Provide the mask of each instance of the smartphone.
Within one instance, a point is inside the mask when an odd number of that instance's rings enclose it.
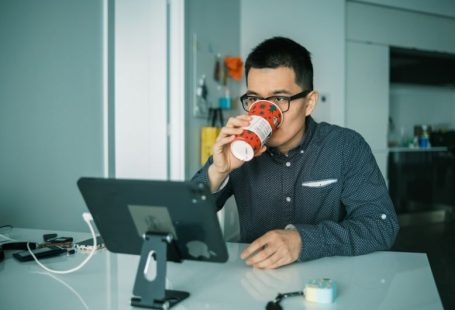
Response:
[[[47,247],[45,247],[33,249],[32,251],[35,256],[39,259],[61,255],[63,253],[67,252],[67,250],[63,248],[51,246]],[[22,262],[30,261],[34,259],[28,250],[23,250],[25,251],[18,252],[13,254],[13,257]]]

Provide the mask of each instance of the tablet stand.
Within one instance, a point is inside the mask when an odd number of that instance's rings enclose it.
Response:
[[[169,290],[165,290],[166,268],[168,247],[176,246],[171,234],[149,233],[145,233],[143,237],[143,242],[140,260],[137,272],[133,293],[135,297],[131,297],[131,306],[138,307],[167,310],[176,304],[189,296],[188,292]]]

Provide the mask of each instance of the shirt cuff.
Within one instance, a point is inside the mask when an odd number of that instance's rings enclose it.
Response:
[[[288,224],[287,226],[286,224],[285,230],[296,230],[297,232],[297,228],[292,224]]]

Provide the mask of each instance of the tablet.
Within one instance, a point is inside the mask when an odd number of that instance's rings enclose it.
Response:
[[[184,259],[205,261],[224,262],[228,260],[228,254],[216,213],[217,211],[212,195],[206,186],[190,182],[172,181],[138,180],[99,178],[82,178],[77,181],[79,189],[99,231],[104,240],[106,247],[110,252],[141,255],[144,233],[160,234],[167,233],[173,236],[175,247],[174,252],[168,249],[168,260]]]

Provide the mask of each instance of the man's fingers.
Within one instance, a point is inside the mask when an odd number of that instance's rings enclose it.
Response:
[[[218,139],[228,136],[241,134],[243,130],[242,128],[224,127],[223,127],[220,132]]]
[[[246,260],[246,263],[256,268],[267,269],[273,269],[293,262],[298,259],[299,253],[300,253],[301,243],[300,235],[296,231],[278,230],[274,230],[267,233],[255,241],[241,253],[241,258]]]
[[[239,115],[241,116],[233,117],[229,118],[229,119],[225,127],[230,128],[239,128],[246,127],[249,125],[251,118],[250,116],[246,115]]]
[[[214,146],[214,152],[217,153],[222,153],[224,145],[231,143],[234,140],[235,136],[231,135],[233,136],[229,136],[218,139],[215,145]]]
[[[241,259],[244,259],[248,257],[252,254],[260,250],[267,244],[267,239],[265,235],[257,239],[252,243],[245,249],[242,252],[240,256]]]
[[[257,268],[264,269],[281,259],[280,254],[276,251],[264,259],[249,265],[253,266],[251,267]]]
[[[262,247],[262,249],[258,251],[249,257],[246,261],[247,264],[253,266],[262,262],[265,260],[269,259],[272,255],[274,255],[276,251],[272,249],[269,246],[265,245],[267,246]]]
[[[252,265],[253,267],[263,269],[274,269],[284,265],[286,265],[293,261],[291,257],[289,252],[286,248],[282,247],[277,249],[274,253],[267,258],[259,262]]]

